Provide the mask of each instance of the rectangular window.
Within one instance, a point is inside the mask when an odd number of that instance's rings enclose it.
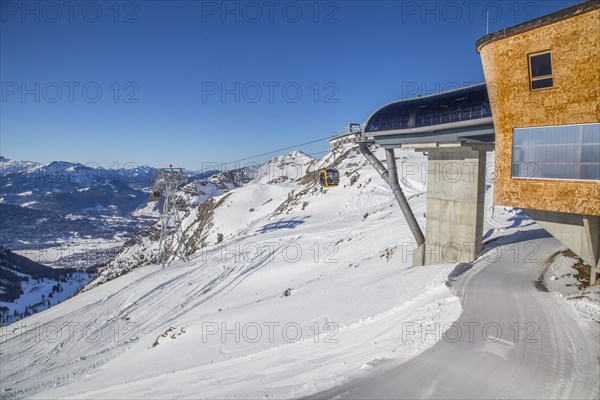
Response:
[[[552,60],[551,51],[533,54],[529,55],[529,66],[530,72],[531,90],[539,90],[553,87],[552,66]]]
[[[600,123],[587,124],[539,127],[529,128],[515,128],[513,132],[512,177],[517,178],[548,179],[583,180],[600,180]]]

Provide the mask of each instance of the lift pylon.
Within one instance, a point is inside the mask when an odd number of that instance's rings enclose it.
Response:
[[[159,243],[159,250],[155,261],[166,267],[173,259],[178,258],[188,261],[187,248],[181,224],[181,219],[176,205],[177,199],[176,193],[179,186],[186,182],[183,168],[174,168],[171,166],[168,168],[162,168],[158,173],[155,179],[152,189],[152,197],[155,201],[159,199],[163,201],[161,217],[161,229]]]

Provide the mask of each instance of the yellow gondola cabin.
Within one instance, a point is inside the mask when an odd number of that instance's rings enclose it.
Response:
[[[333,187],[338,186],[339,182],[339,171],[336,169],[321,169],[319,172],[319,180],[322,187]]]

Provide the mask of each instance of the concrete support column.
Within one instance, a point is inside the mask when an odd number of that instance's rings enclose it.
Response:
[[[600,271],[600,216],[593,216],[583,215],[583,222],[589,256],[588,257],[588,261],[591,267],[590,284],[594,284]]]
[[[550,211],[523,209],[526,213],[554,237],[561,242],[576,254],[586,263],[592,267],[590,279],[591,283],[595,282],[600,271],[600,216],[594,215],[586,215],[565,213]]]
[[[451,263],[472,261],[478,257],[482,250],[482,244],[485,186],[485,173],[486,151],[466,148],[428,149],[428,161],[427,188],[425,264]]]

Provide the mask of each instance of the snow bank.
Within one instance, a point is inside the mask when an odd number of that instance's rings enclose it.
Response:
[[[584,287],[579,278],[580,271],[575,268],[576,265],[581,264],[581,260],[568,251],[563,248],[552,257],[549,261],[548,267],[544,272],[542,278],[548,290],[564,298],[578,313],[582,317],[589,320],[600,322],[600,286]]]

